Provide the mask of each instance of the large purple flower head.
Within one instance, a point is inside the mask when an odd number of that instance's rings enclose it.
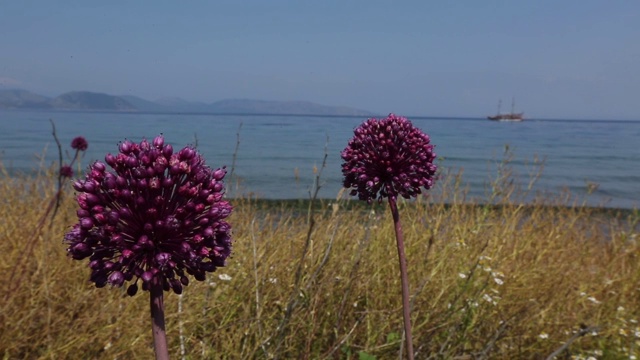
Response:
[[[109,284],[120,287],[127,281],[132,282],[127,291],[132,297],[138,290],[137,280],[141,280],[143,290],[149,290],[152,279],[159,276],[166,291],[170,289],[179,294],[188,283],[187,274],[193,275],[196,280],[205,280],[205,274],[225,265],[225,261],[231,252],[231,227],[225,220],[231,214],[232,206],[223,199],[225,167],[213,170],[206,165],[202,156],[193,147],[186,147],[175,154],[171,145],[165,144],[162,136],[158,136],[151,143],[144,139],[138,144],[127,140],[120,144],[118,155],[106,154],[105,161],[114,171],[107,170],[106,164],[98,161],[91,165],[84,180],[75,181],[73,186],[77,192],[78,222],[65,236],[70,256],[78,260],[89,258],[89,266],[92,271],[90,279],[98,288]]]
[[[343,184],[345,188],[352,188],[351,192],[352,196],[358,195],[359,199],[370,202],[377,197],[380,202],[385,197],[396,197],[400,195],[405,198],[414,197],[421,193],[421,188],[428,189],[432,187],[436,170],[436,165],[432,163],[437,155],[433,152],[434,145],[430,145],[430,137],[414,126],[408,119],[391,114],[386,118],[378,120],[374,118],[367,120],[354,130],[354,136],[340,155],[343,159],[342,170],[344,178]]]

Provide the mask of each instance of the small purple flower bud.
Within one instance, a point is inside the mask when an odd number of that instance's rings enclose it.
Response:
[[[59,172],[60,172],[60,176],[63,177],[69,178],[73,177],[73,170],[71,167],[71,166],[64,164],[66,165],[61,166]]]
[[[116,163],[116,157],[109,153],[105,156],[105,161],[109,166],[114,167],[115,167]]]
[[[158,135],[160,136],[155,137],[153,141],[153,146],[157,149],[162,149],[162,148],[164,144],[164,139],[162,135]]]
[[[93,169],[98,170],[100,172],[104,172],[106,168],[104,163],[97,161],[93,164]]]
[[[126,158],[125,162],[126,166],[130,168],[134,168],[138,166],[139,162],[139,161],[136,157],[130,156]],[[135,169],[139,171],[141,170],[137,169]]]
[[[74,259],[78,259],[80,260],[85,258],[91,254],[92,253],[91,249],[87,244],[81,243],[75,243],[69,250],[69,251]]]
[[[176,279],[171,279],[170,282],[171,289],[173,290],[175,294],[181,294],[183,289],[182,286],[182,284]]]
[[[216,169],[213,174],[213,178],[217,181],[222,180],[226,174],[226,168],[224,167],[222,168]]]
[[[137,284],[134,283],[129,286],[127,290],[127,294],[130,296],[134,296],[137,293],[138,289],[138,288]]]
[[[121,153],[126,155],[130,153],[133,149],[133,143],[128,140],[126,140],[120,144],[119,149]]]
[[[80,227],[83,229],[91,229],[93,226],[94,225],[92,219],[87,217],[88,218],[82,218],[79,223],[80,223]]]
[[[93,181],[86,181],[83,186],[83,191],[87,193],[95,193],[98,187]],[[94,196],[95,198],[95,195],[91,195]]]
[[[150,271],[146,271],[141,275],[141,279],[146,283],[150,282],[153,278],[153,273]]]
[[[78,136],[73,139],[71,143],[71,148],[75,150],[84,151],[86,151],[88,147],[88,143],[86,139],[82,136]]]
[[[73,182],[72,185],[74,189],[74,190],[79,191],[84,191],[83,184],[81,181],[77,180]]]
[[[173,147],[169,144],[166,144],[162,150],[163,155],[167,158],[171,157],[173,153]]]
[[[184,147],[178,154],[178,156],[180,160],[187,160],[192,159],[195,155],[195,151],[192,149],[188,147]]]
[[[82,209],[78,209],[76,212],[78,218],[83,218],[91,216],[91,214],[88,210]]]
[[[119,287],[123,285],[125,279],[123,273],[119,271],[115,271],[113,272],[112,272],[108,279],[108,281],[112,286],[116,286]]]
[[[122,249],[122,256],[124,259],[128,259],[133,257],[134,256],[134,252],[128,249],[124,249],[123,251]]]

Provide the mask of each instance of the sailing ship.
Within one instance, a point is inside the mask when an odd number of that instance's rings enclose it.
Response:
[[[515,113],[514,111],[515,105],[515,101],[516,100],[512,99],[511,113],[501,113],[501,100],[499,100],[498,105],[498,109],[496,115],[492,116],[487,116],[487,119],[495,121],[513,121],[511,122],[523,121],[524,117],[524,113]]]

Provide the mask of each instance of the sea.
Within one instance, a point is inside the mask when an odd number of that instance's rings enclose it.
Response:
[[[197,146],[211,168],[226,166],[233,177],[227,180],[228,196],[252,196],[265,199],[307,199],[319,183],[318,198],[335,199],[342,187],[340,152],[344,149],[354,130],[366,117],[267,115],[163,114],[137,113],[66,112],[0,110],[0,161],[9,174],[32,173],[42,166],[50,166],[56,163],[59,156],[51,125],[62,145],[65,162],[73,154],[69,144],[75,136],[85,136],[90,146],[81,161],[80,169],[110,153],[118,153],[118,143],[126,139],[138,142],[143,138],[152,139],[160,133],[176,149],[188,145]],[[640,121],[600,120],[527,119],[522,122],[497,122],[479,118],[409,117],[413,124],[429,135],[437,153],[441,181],[449,176],[457,175],[464,201],[485,203],[495,201],[491,184],[502,179],[502,174],[509,173],[508,181],[520,187],[527,195],[520,199],[525,202],[534,200],[536,194],[544,194],[549,198],[566,199],[567,205],[579,204],[613,208],[638,209],[640,204]],[[443,186],[436,186],[428,193],[435,199],[443,199]]]

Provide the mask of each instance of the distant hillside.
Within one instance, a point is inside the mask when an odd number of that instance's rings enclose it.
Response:
[[[130,95],[116,96],[100,93],[81,91],[68,92],[52,99],[23,90],[0,90],[0,109],[37,109],[70,110],[121,111],[136,112],[134,111],[157,113],[199,113],[222,114],[272,114],[346,116],[371,116],[371,112],[342,106],[328,106],[305,101],[273,101],[242,99],[228,99],[208,104],[200,102],[193,102],[178,98],[164,98],[153,101]]]
[[[156,99],[155,103],[161,104],[166,107],[176,112],[190,112],[205,113],[210,112],[210,105],[205,103],[199,102],[193,102],[185,100],[181,98],[175,97],[168,97],[164,98]]]
[[[136,108],[136,110],[146,112],[170,112],[171,108],[161,104],[135,96],[128,95],[118,96],[123,99]]]
[[[52,107],[58,109],[71,109],[94,110],[132,111],[136,110],[136,107],[131,104],[127,101],[120,97],[105,94],[82,91],[75,92],[71,92],[60,95],[51,101]]]
[[[27,108],[33,108],[37,109],[50,108],[51,106],[48,102],[52,99],[24,90],[13,89],[11,90],[0,90],[0,108],[16,109]]]

